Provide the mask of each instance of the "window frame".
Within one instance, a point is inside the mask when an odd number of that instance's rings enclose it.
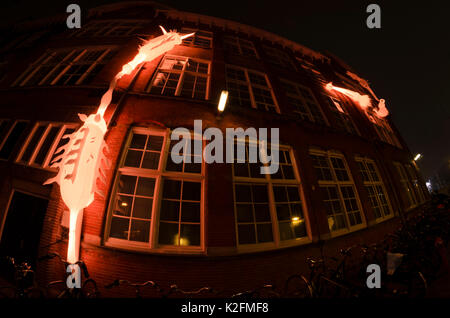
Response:
[[[347,110],[345,102],[340,99],[336,97],[331,95],[325,94],[324,96],[326,97],[329,104],[329,108],[334,115],[336,121],[336,117],[339,122],[340,121],[341,125],[345,127],[345,132],[357,136],[362,136],[352,117]],[[341,130],[343,128],[337,125],[336,129],[337,128]],[[335,104],[338,103],[339,107]],[[352,129],[348,126],[351,125]],[[331,105],[333,103],[334,107]]]
[[[272,64],[278,67],[286,69],[293,68],[294,72],[298,71],[298,70],[293,60],[289,54],[281,49],[269,46],[264,44],[262,48],[263,48],[265,55],[269,58],[268,61]],[[274,60],[278,61],[276,62],[272,61]]]
[[[211,75],[211,71],[212,65],[211,61],[203,59],[184,56],[166,54],[162,58],[154,72],[151,78],[146,85],[145,92],[156,96],[177,97],[184,98],[196,101],[197,100],[208,101],[210,97]],[[206,78],[205,99],[200,99],[192,97],[188,97],[180,95],[184,81],[185,73],[192,74],[197,77],[197,76]],[[159,73],[159,72],[166,72],[180,74],[175,91],[174,95],[167,95],[161,94],[151,93],[151,88],[154,86],[153,83]],[[176,59],[179,60],[184,59],[185,61],[184,65],[182,70],[172,70],[160,69],[166,58]],[[208,65],[208,74],[200,73],[196,72],[186,71],[186,65],[189,60],[193,60],[194,62],[206,64]]]
[[[331,238],[337,237],[343,235],[357,231],[367,227],[367,222],[357,188],[353,178],[352,172],[349,167],[345,156],[341,152],[334,150],[323,150],[316,148],[310,148],[309,155],[322,156],[327,160],[333,180],[319,180],[316,175],[316,178],[319,188],[332,186],[336,187],[341,207],[343,209],[345,217],[347,223],[347,227],[333,231],[328,227]],[[345,199],[342,193],[341,186],[352,186],[356,201],[361,217],[361,224],[359,224],[352,226],[350,222],[347,209],[345,205]],[[337,177],[331,159],[333,157],[341,159],[344,164],[349,180],[345,181],[339,181]],[[325,199],[321,194],[321,202],[323,205]],[[328,215],[325,215],[326,219],[328,224]]]
[[[29,129],[29,125],[30,121],[29,120],[17,119],[3,119],[0,121],[9,121],[13,123],[11,125],[6,132],[5,136],[0,141],[0,153],[4,146],[4,145],[8,139],[14,128],[19,122],[23,122],[27,123],[27,125],[24,130],[19,137],[19,141],[23,134],[27,132],[27,129]],[[13,151],[17,148],[17,144],[15,144],[12,151],[6,159],[4,158],[0,158],[0,161],[8,161],[11,159],[15,152]]]
[[[66,86],[66,84],[55,85],[63,75],[65,75],[72,65],[81,59],[89,52],[99,50],[103,50],[103,53],[95,60],[78,80],[72,85],[78,85],[82,84],[86,77],[89,75],[93,68],[100,64],[108,54],[116,51],[117,47],[110,45],[100,46],[77,47],[53,49],[48,50],[34,62],[30,64],[27,68],[14,82],[11,86],[18,86],[20,87],[27,86],[28,81],[57,54],[62,52],[66,52],[66,54],[62,60],[57,62],[47,74],[41,78],[38,83],[31,86],[41,86],[51,76],[56,72],[59,66],[64,65],[67,61],[67,65],[59,71],[58,75],[49,83],[45,86]],[[109,62],[108,59],[105,64]]]
[[[51,170],[56,170],[56,168],[49,167],[50,161],[55,154],[56,149],[61,139],[66,133],[67,129],[72,129],[76,130],[80,125],[75,123],[55,122],[36,122],[33,126],[22,146],[15,159],[15,163],[36,168],[41,168]],[[43,161],[42,165],[36,164],[34,161],[50,131],[54,126],[59,128],[55,138],[52,142],[50,147]],[[24,153],[30,144],[33,137],[37,130],[41,126],[45,127],[44,131],[37,144],[35,145],[30,157],[27,161],[23,161],[22,157]]]
[[[394,165],[396,169],[399,179],[398,179],[403,189],[403,191],[406,197],[407,201],[405,206],[407,211],[411,210],[418,206],[419,204],[418,198],[416,197],[416,193],[414,189],[414,187],[407,173],[406,169],[402,163],[398,162],[393,162]]]
[[[143,27],[149,21],[136,19],[107,20],[103,20],[91,21],[86,24],[83,28],[73,33],[69,34],[69,38],[80,38],[87,37],[85,38],[106,37],[128,37],[132,36],[134,31],[144,28]],[[109,35],[112,31],[122,26],[126,23],[136,23],[136,26],[131,27],[127,34],[121,35]],[[101,28],[97,28],[98,24]]]
[[[225,51],[228,54],[236,55],[241,56],[248,58],[252,58],[254,57],[243,53],[242,44],[246,42],[248,42],[245,44],[251,44],[251,49],[255,54],[256,59],[260,59],[260,57],[252,40],[245,39],[241,37],[237,36],[230,35],[226,35],[223,39],[223,46]],[[233,49],[233,51],[229,51],[231,50],[226,46],[229,45],[227,42],[235,41],[233,45],[237,46],[239,53],[240,54],[236,54]]]
[[[375,219],[377,223],[385,221],[394,217],[394,211],[386,188],[378,167],[378,166],[374,160],[367,157],[355,156],[355,161],[363,164],[366,171],[370,172],[367,163],[371,163],[373,166],[379,180],[380,181],[373,180],[373,179],[369,172],[369,180],[362,179],[363,183],[366,188],[370,186],[380,186],[386,199],[388,208],[391,214],[379,216],[378,219],[375,215]],[[381,200],[377,197],[378,206],[381,207]]]
[[[300,91],[300,87],[301,88],[307,91],[312,97],[312,101],[315,105],[322,116],[323,121],[326,126],[330,126],[328,119],[325,115],[321,106],[310,88],[292,81],[282,78],[280,78],[281,85],[285,93],[286,97],[290,97],[295,99],[299,99],[306,105],[308,112],[308,117],[310,122],[321,125],[321,123],[316,121],[315,117],[314,117],[310,107],[309,106],[308,101],[303,95]],[[295,96],[287,91],[284,86],[286,84],[291,85],[295,87],[297,93]],[[302,114],[294,109],[291,111],[298,115],[303,119]],[[295,108],[291,105],[290,106],[291,108]],[[289,102],[286,103],[290,104]]]
[[[255,97],[253,91],[253,87],[260,89],[269,90],[274,104],[275,113],[281,114],[280,109],[272,86],[268,77],[265,73],[251,69],[249,69],[242,67],[230,64],[225,64],[225,84],[228,90],[228,83],[230,80],[227,76],[226,71],[227,68],[233,68],[244,72],[246,80],[245,83],[239,80],[230,79],[232,83],[243,84],[247,86],[250,98],[251,108],[259,111],[263,111],[269,113],[274,113],[270,110],[264,110],[257,108]],[[257,84],[255,84],[250,81],[249,72],[254,73],[265,78],[267,85],[267,87],[262,86]],[[239,105],[235,105],[235,106],[247,109],[249,107]]]
[[[403,149],[403,148],[400,143],[398,138],[394,132],[388,121],[384,118],[380,118],[376,115],[375,114],[371,114],[370,113],[369,118],[372,123],[377,134],[379,139],[384,142],[396,147]]]
[[[213,43],[213,32],[194,28],[182,27],[181,29],[181,33],[186,34],[192,33],[195,32],[193,36],[192,43],[185,43],[183,39],[183,41],[181,45],[188,47],[198,48],[207,49],[212,49],[214,48]],[[195,38],[206,39],[210,41],[210,43],[209,47],[200,46],[194,44],[195,40]],[[208,33],[210,34],[210,36],[200,35],[197,34],[197,31]]]
[[[256,178],[235,176],[235,169],[234,164],[231,164],[232,168],[233,204],[236,246],[237,253],[247,253],[263,251],[308,244],[312,242],[312,236],[307,203],[303,189],[303,187],[292,147],[287,145],[279,144],[279,151],[287,151],[289,154],[295,179],[272,179],[268,173],[264,178]],[[270,214],[273,238],[273,242],[239,244],[238,224],[237,220],[236,184],[261,185],[266,185],[268,192],[268,202]],[[295,238],[288,240],[281,240],[279,230],[279,226],[276,208],[276,203],[273,188],[275,186],[297,186],[301,203],[304,219],[306,232],[306,236],[299,238]],[[246,140],[250,144],[258,146],[258,142],[253,140]],[[238,144],[247,142],[241,139],[237,139]],[[254,224],[258,223],[255,220]]]
[[[106,224],[103,237],[105,246],[119,249],[150,253],[159,254],[203,254],[206,252],[205,243],[205,219],[206,191],[205,187],[206,179],[205,175],[206,169],[204,161],[202,159],[201,168],[201,173],[192,173],[169,171],[165,170],[169,154],[170,140],[171,129],[155,128],[132,127],[128,132],[122,148],[113,182],[110,198],[108,202],[107,211]],[[159,234],[160,214],[163,193],[161,191],[164,179],[199,182],[201,186],[200,215],[200,246],[181,246],[162,245],[158,243]],[[151,178],[155,178],[155,184],[149,234],[149,242],[140,242],[110,237],[111,220],[112,220],[120,177],[122,175],[126,175]],[[141,168],[128,167],[124,167],[127,153],[134,133],[152,136],[163,136],[164,138],[158,165],[158,170]],[[202,136],[196,136],[194,132],[191,132],[191,138],[202,138]],[[205,145],[205,140],[201,139],[203,149]]]

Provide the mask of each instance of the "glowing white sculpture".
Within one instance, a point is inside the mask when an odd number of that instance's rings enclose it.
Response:
[[[115,76],[111,82],[108,90],[102,97],[97,113],[87,116],[79,113],[80,118],[84,123],[78,130],[71,134],[62,137],[69,138],[69,142],[65,145],[56,150],[56,154],[61,153],[50,163],[50,167],[59,167],[57,175],[43,183],[48,184],[55,182],[59,184],[62,198],[70,211],[70,222],[67,261],[72,264],[77,262],[79,258],[79,248],[83,213],[83,209],[89,206],[94,199],[94,192],[101,194],[97,189],[96,184],[97,178],[106,183],[105,174],[103,170],[104,165],[109,165],[104,153],[105,146],[104,137],[107,130],[107,125],[103,117],[106,109],[111,102],[112,94],[118,80],[124,75],[130,74],[140,63],[150,61],[172,49],[176,44],[181,44],[183,39],[193,35],[194,33],[182,35],[174,31],[168,32],[160,25],[163,32],[161,36],[145,41],[138,53],[133,60],[123,66],[122,70]]]
[[[325,88],[330,91],[333,90],[340,92],[349,97],[360,105],[363,110],[367,113],[370,108],[378,117],[386,117],[389,113],[385,105],[385,99],[380,99],[377,108],[373,107],[369,95],[362,95],[357,92],[347,89],[334,86],[331,82],[327,84],[326,83]]]

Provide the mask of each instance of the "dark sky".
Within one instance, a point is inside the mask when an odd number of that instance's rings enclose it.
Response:
[[[372,88],[379,98],[384,98],[398,128],[414,154],[419,152],[425,155],[419,164],[423,169],[424,176],[427,177],[450,160],[450,103],[446,91],[450,90],[450,6],[447,1],[422,1],[418,5],[416,1],[332,1],[328,0],[294,1],[278,0],[274,1],[198,0],[165,0],[160,2],[179,9],[233,20],[267,30],[319,51],[328,51],[339,57],[348,64],[361,76],[369,80]],[[44,1],[2,0],[0,17],[3,23],[11,23],[15,21],[63,13],[68,3],[78,3],[84,9],[101,4],[118,1],[99,0],[81,1],[48,0]],[[381,8],[381,29],[367,29],[366,24],[366,6],[371,3],[378,3]]]

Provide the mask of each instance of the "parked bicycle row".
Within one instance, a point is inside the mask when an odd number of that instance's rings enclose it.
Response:
[[[447,250],[450,238],[450,206],[448,197],[433,200],[412,215],[403,219],[400,227],[381,241],[374,244],[357,244],[338,251],[337,256],[305,259],[309,273],[296,273],[287,278],[283,284],[272,283],[269,278],[261,287],[240,291],[223,290],[204,287],[187,291],[174,284],[164,288],[154,281],[132,282],[127,280],[117,279],[103,286],[105,290],[116,292],[121,295],[127,293],[136,297],[221,297],[244,298],[276,298],[287,297],[291,298],[374,297],[424,297],[429,284],[437,279],[448,270]],[[10,257],[5,260],[10,264],[14,274],[13,283],[5,286],[0,286],[0,297],[21,298],[96,298],[101,296],[97,283],[89,274],[86,264],[81,260],[75,264],[83,276],[82,283],[78,286],[71,285],[71,276],[75,269],[66,274],[66,279],[49,282],[44,288],[36,283],[34,270],[26,263],[18,263]],[[59,254],[52,253],[40,258],[40,263],[55,258],[59,259],[66,269],[72,267]],[[368,280],[370,266],[372,266],[375,283],[369,287]]]

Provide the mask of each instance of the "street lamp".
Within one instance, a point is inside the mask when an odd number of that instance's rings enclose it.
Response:
[[[418,153],[414,158],[413,160],[417,162],[419,160],[423,157],[422,154]]]

